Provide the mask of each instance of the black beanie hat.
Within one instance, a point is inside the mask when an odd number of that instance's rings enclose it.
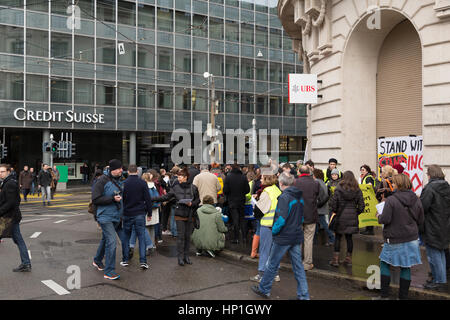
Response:
[[[122,164],[120,160],[116,159],[113,159],[109,161],[109,166],[110,171],[113,171],[117,169],[122,168]]]
[[[333,162],[337,164],[338,163],[337,159],[334,158],[330,158],[329,161],[329,163]]]

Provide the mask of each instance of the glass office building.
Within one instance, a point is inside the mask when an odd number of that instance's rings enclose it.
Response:
[[[215,121],[217,129],[250,129],[255,118],[257,129],[280,129],[280,159],[294,161],[302,157],[306,133],[306,106],[288,104],[287,83],[288,73],[302,72],[302,66],[292,48],[292,41],[283,30],[277,14],[277,0],[251,0],[247,1],[217,0],[206,1],[196,0],[76,0],[76,7],[68,6],[66,0],[5,0],[0,2],[0,116],[6,144],[10,144],[9,162],[21,164],[23,157],[42,158],[42,130],[50,131],[58,139],[61,132],[71,132],[77,147],[78,161],[106,162],[111,157],[126,157],[130,132],[137,136],[137,162],[147,166],[170,162],[170,136],[174,129],[183,128],[193,131],[194,121],[201,121],[205,131],[210,118],[212,82],[202,76],[207,71],[213,75],[215,95],[219,102]]]

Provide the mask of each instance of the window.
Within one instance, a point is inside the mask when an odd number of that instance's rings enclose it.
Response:
[[[66,103],[71,103],[71,91],[72,93],[71,86],[71,81],[67,80],[58,80],[52,79],[51,82],[51,102]]]
[[[267,47],[268,45],[268,29],[265,27],[260,26],[256,26],[255,33],[255,42],[257,46],[262,46]]]
[[[281,107],[282,99],[281,97],[277,97],[271,96],[270,99],[270,114],[273,115],[281,115]]]
[[[172,98],[173,94],[172,88],[168,87],[158,87],[158,108],[163,109],[172,109]]]
[[[163,31],[172,32],[173,30],[173,11],[168,9],[162,8],[158,8],[157,12],[158,16],[157,15],[158,23],[158,30]]]
[[[191,14],[186,12],[175,11],[175,32],[185,34],[190,34],[191,32]]]
[[[71,59],[72,57],[72,39],[71,35],[61,34],[52,32],[51,45],[51,57],[52,57],[60,59]]]
[[[148,86],[140,85],[138,89],[138,107],[143,108],[154,108],[154,103],[155,91],[154,86]]]
[[[86,19],[94,19],[94,1],[96,0],[79,0],[78,3],[79,8],[80,6],[81,14],[81,18]]]
[[[270,81],[273,82],[282,82],[281,65],[282,64],[271,62],[270,67]]]
[[[93,104],[94,102],[94,81],[89,80],[75,79],[74,86],[74,96],[75,104]]]
[[[231,57],[226,56],[226,76],[231,77],[239,77],[239,58]]]
[[[115,60],[116,50],[115,41],[107,40],[97,39],[97,62],[100,63],[111,64],[115,64]]]
[[[23,28],[15,27],[11,27],[3,25],[0,25],[0,52],[10,53],[15,54],[23,54],[24,52]]]
[[[283,97],[283,115],[286,116],[294,116],[295,114],[295,105],[293,104],[289,104],[288,99],[288,97]]]
[[[40,31],[31,29],[27,29],[27,55],[34,56],[48,57],[48,32],[44,31]]]
[[[153,6],[149,6],[141,4],[138,4],[138,25],[139,27],[155,29],[155,9]]]
[[[168,48],[158,47],[158,69],[165,70],[172,70],[173,68],[173,50]]]
[[[175,108],[181,110],[191,110],[191,97],[190,90],[185,88],[176,88],[175,91],[176,95],[175,96]]]
[[[208,99],[208,95],[206,90],[193,89],[192,92],[192,109],[196,111],[206,111],[208,110],[207,105]]]
[[[212,54],[210,56],[210,72],[215,76],[223,76],[224,74],[224,57],[220,55],[216,55]]]
[[[286,37],[286,35],[283,39],[283,49],[288,51],[292,51],[293,47],[292,46],[292,39],[290,37]]]
[[[253,5],[254,0],[243,0],[239,1],[241,2],[241,8],[252,10],[254,9],[254,3]]]
[[[205,37],[209,36],[208,35],[208,21],[207,16],[200,15],[196,14],[194,14],[193,19],[193,26],[192,28],[194,36]]]
[[[176,50],[175,59],[175,64],[177,67],[177,71],[181,71],[189,73],[191,72],[191,53],[190,51],[182,50]]]
[[[135,86],[131,84],[119,84],[118,89],[118,105],[120,106],[131,107],[135,107],[136,105]]]
[[[143,45],[138,45],[138,67],[149,68],[154,68],[155,64],[154,62],[155,60],[155,55],[154,48],[153,46]]]
[[[259,12],[262,12],[267,13],[268,11],[268,1],[266,0],[255,0],[255,10]]]
[[[224,23],[222,19],[214,18],[210,17],[209,19],[210,27],[209,25],[210,31],[210,38],[216,39],[219,40],[223,40],[224,38]]]
[[[48,102],[48,76],[27,75],[26,82],[26,99],[29,101]]]
[[[239,0],[225,0],[226,5],[237,7],[239,7]]]
[[[288,83],[288,77],[290,73],[295,73],[295,66],[293,65],[284,64],[283,67],[283,81],[284,83]]]
[[[275,29],[270,29],[270,46],[271,48],[280,49],[282,48],[282,41],[281,30]]]
[[[132,66],[132,67],[136,66],[136,46],[134,43],[124,42],[123,41],[124,45],[125,53],[120,55],[119,53],[118,58],[118,63],[119,65],[128,66]]]
[[[254,113],[253,106],[254,102],[253,100],[253,96],[249,94],[241,94],[241,112],[244,113],[249,113],[253,114]]]
[[[120,0],[118,2],[118,23],[121,24],[135,26],[136,24],[136,11],[135,4],[128,2]]]
[[[32,1],[30,0],[28,1],[32,3],[27,3],[27,10],[39,11],[44,12],[48,12],[48,4],[51,2],[43,1]],[[23,8],[23,3],[22,6]]]
[[[82,61],[93,62],[94,62],[94,52],[95,54],[94,45],[94,39],[92,38],[85,37],[79,36],[75,36],[74,42],[75,46],[74,51],[74,59]]]
[[[2,85],[0,87],[0,99],[11,100],[24,100],[24,79],[23,74],[19,74],[9,73],[0,72],[1,81]]]
[[[266,115],[268,111],[267,110],[267,96],[257,96],[256,99],[256,113],[262,115]]]
[[[97,0],[97,19],[102,21],[111,22],[115,22],[115,0]]]
[[[254,43],[254,27],[255,26],[243,23],[241,25],[241,42],[246,44],[250,44],[253,45]]]
[[[65,2],[54,1],[52,2],[51,3],[51,13],[53,14],[68,15],[66,11],[68,6],[69,5]],[[32,1],[32,3],[35,3],[35,1]],[[28,8],[28,3],[27,6]]]
[[[254,72],[253,60],[245,59],[241,59],[241,77],[244,78],[248,79],[252,79],[254,78],[253,74]]]
[[[225,94],[226,112],[229,113],[239,113],[239,94],[237,93],[228,92]]]
[[[227,20],[226,23],[226,31],[225,29],[226,40],[229,41],[239,42],[239,26],[237,22]]]
[[[202,74],[207,71],[208,71],[208,61],[207,54],[205,53],[193,52],[193,72],[195,73]]]
[[[256,60],[256,80],[267,81],[268,79],[267,75],[268,73],[268,66],[266,61],[260,61]]]
[[[97,88],[96,86],[97,92],[97,105],[111,105],[111,106],[115,105],[115,88],[114,83],[104,82],[97,82]]]

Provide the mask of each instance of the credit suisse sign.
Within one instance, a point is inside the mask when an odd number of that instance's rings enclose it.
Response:
[[[317,74],[289,74],[288,78],[289,92],[289,103],[313,104],[317,104],[317,94],[318,90],[317,83]]]
[[[56,122],[79,123],[83,123],[104,124],[104,114],[90,113],[83,113],[75,112],[71,110],[64,112],[59,112],[39,111],[27,110],[24,108],[18,108],[14,110],[14,117],[16,120],[23,121],[52,122]]]

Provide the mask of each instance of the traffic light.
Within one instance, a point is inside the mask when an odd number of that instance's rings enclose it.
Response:
[[[49,142],[43,142],[43,152],[49,152],[51,151],[51,147]]]
[[[51,144],[51,151],[54,155],[58,155],[59,157],[59,143],[55,141],[52,141]]]
[[[3,144],[1,146],[1,158],[6,158],[7,156],[7,146]]]

